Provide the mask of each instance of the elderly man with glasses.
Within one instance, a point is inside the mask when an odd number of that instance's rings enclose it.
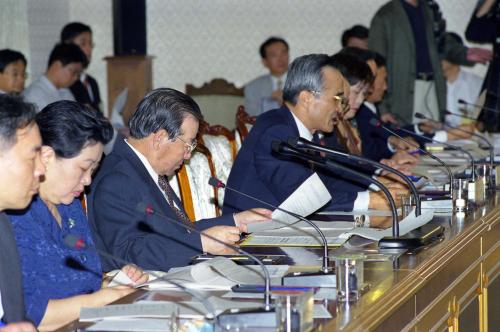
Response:
[[[326,172],[320,169],[311,170],[310,165],[298,162],[292,159],[283,158],[273,153],[271,147],[274,140],[286,141],[290,137],[300,137],[319,143],[317,133],[331,133],[341,117],[346,107],[349,93],[349,86],[332,59],[323,54],[311,54],[294,59],[289,69],[283,92],[284,105],[280,108],[272,110],[260,115],[245,140],[232,168],[227,185],[275,205],[279,205],[315,171],[316,171],[330,192],[333,199],[322,209],[329,211],[346,211],[374,209],[388,209],[388,201],[379,193],[366,190],[366,184],[344,174]],[[225,195],[223,212],[232,212],[254,207],[254,201],[228,191]]]
[[[181,202],[169,184],[168,177],[174,174],[191,155],[196,146],[196,138],[200,122],[203,118],[198,106],[189,96],[172,89],[163,88],[151,91],[139,104],[136,111],[129,121],[130,137],[126,139],[118,138],[112,152],[105,159],[92,184],[88,202],[88,214],[96,244],[101,249],[147,269],[168,271],[171,267],[186,266],[192,257],[203,252],[214,254],[224,254],[233,253],[227,247],[166,220],[162,215],[194,227],[226,243],[234,245],[240,238],[240,233],[246,231],[248,223],[269,219],[271,211],[263,209],[258,209],[228,214],[209,220],[203,220],[192,223],[184,211]],[[141,204],[153,206],[158,213],[147,215],[135,208]],[[104,260],[104,270],[118,268],[113,262]]]

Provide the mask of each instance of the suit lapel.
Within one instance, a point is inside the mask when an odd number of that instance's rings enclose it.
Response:
[[[20,262],[12,226],[8,218],[4,213],[0,213],[0,289],[5,322],[10,322],[24,319],[24,306],[22,284],[22,277],[20,267]]]

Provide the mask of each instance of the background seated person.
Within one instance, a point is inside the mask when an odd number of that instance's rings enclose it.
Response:
[[[26,67],[27,63],[26,59],[22,53],[12,50],[8,49],[0,50],[0,94],[9,93],[20,93],[24,90],[24,86],[26,77]]]
[[[92,248],[94,244],[83,209],[78,198],[91,181],[92,172],[98,167],[103,151],[103,145],[111,139],[112,127],[101,113],[76,102],[68,101],[58,101],[47,106],[35,117],[42,136],[41,160],[46,170],[45,175],[40,184],[39,195],[35,196],[27,209],[19,211],[10,211],[9,214],[15,234],[22,268],[25,305],[27,315],[40,330],[53,330],[60,326],[78,318],[81,308],[103,306],[133,291],[133,288],[122,286],[110,288],[101,288],[102,278],[101,264],[98,255]],[[63,240],[70,234],[82,239],[90,249],[84,251],[68,247]],[[134,282],[145,282],[148,276],[134,266],[127,266],[122,269]]]
[[[233,254],[232,250],[216,242],[175,224],[177,222],[194,227],[224,242],[234,245],[240,238],[240,233],[247,230],[246,224],[269,219],[271,211],[263,209],[225,214],[216,218],[203,220],[192,223],[184,212],[181,202],[168,183],[167,177],[173,175],[191,155],[195,147],[199,124],[203,117],[198,106],[192,98],[176,90],[164,88],[151,91],[139,104],[135,112],[129,121],[130,137],[126,139],[118,138],[111,153],[107,155],[93,183],[88,202],[88,212],[98,247],[124,259],[135,263],[144,268],[166,271],[172,267],[188,265],[192,257],[205,252],[213,254]],[[156,213],[150,215],[136,209],[139,203],[152,204]],[[172,221],[167,220],[159,214],[169,217]]]
[[[386,200],[379,192],[359,191],[359,182],[345,174],[325,172],[321,169],[312,170],[310,165],[277,155],[271,150],[273,140],[287,141],[289,137],[301,137],[312,141],[316,132],[331,133],[338,122],[347,103],[348,85],[344,85],[345,80],[329,56],[322,54],[312,54],[299,57],[293,61],[290,67],[284,89],[284,104],[281,108],[266,112],[259,117],[242,146],[233,165],[228,181],[229,186],[275,205],[279,205],[301,184],[316,171],[332,195],[332,200],[323,209],[329,211],[362,211],[368,208],[379,209],[389,209]],[[228,191],[225,195],[224,204],[224,211],[236,211],[247,208],[255,203],[249,199]],[[401,189],[392,189],[393,195],[397,196]]]
[[[30,85],[23,93],[25,100],[36,105],[38,112],[47,105],[53,102],[61,100],[70,100],[75,101],[74,97],[69,88],[80,76],[87,63],[87,59],[85,55],[77,45],[71,44],[57,44],[53,49],[49,57],[48,66],[47,71]]]
[[[260,47],[259,51],[262,63],[269,71],[269,73],[258,77],[245,85],[244,89],[245,101],[245,109],[248,114],[253,116],[257,116],[271,109],[279,108],[282,104],[283,87],[286,79],[286,73],[288,69],[289,59],[289,48],[288,44],[284,39],[277,37],[269,37]]]

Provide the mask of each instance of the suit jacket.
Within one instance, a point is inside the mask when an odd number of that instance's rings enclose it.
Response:
[[[271,97],[273,90],[272,82],[270,73],[259,77],[246,84],[244,88],[245,102],[245,109],[248,114],[253,116],[257,116],[267,111],[272,109],[279,108],[280,106],[277,101],[272,98]]]
[[[388,82],[388,89],[384,100],[380,106],[382,112],[390,112],[398,115],[407,123],[412,123],[414,91],[414,84],[416,77],[416,52],[412,28],[407,15],[400,0],[391,0],[377,11],[371,22],[369,38],[369,48],[383,55],[387,59]],[[442,71],[436,42],[433,31],[433,14],[426,1],[419,1],[419,5],[424,5],[425,33],[434,75],[434,80],[440,112],[446,110],[446,83]],[[466,60],[467,48],[450,38],[446,38],[444,53],[454,62],[461,64],[469,64]]]
[[[88,199],[88,217],[97,247],[122,259],[132,262],[145,269],[161,270],[166,271],[172,267],[188,265],[192,256],[202,253],[201,236],[194,232],[190,233],[185,229],[166,220],[157,214],[147,215],[143,212],[136,209],[139,203],[151,204],[157,212],[173,219],[177,219],[175,214],[168,204],[163,194],[138,157],[121,137],[115,143],[113,151],[105,159],[92,184]],[[214,219],[199,221],[192,225],[201,231],[215,225],[234,225],[233,215],[226,215]],[[102,257],[104,271],[118,268],[123,265]],[[175,196],[176,205],[182,206],[180,200]],[[146,224],[141,226],[141,222]]]
[[[228,180],[228,186],[258,198],[273,205],[279,205],[304,181],[314,172],[308,164],[275,155],[272,151],[271,145],[274,139],[285,141],[290,137],[299,137],[299,132],[291,112],[285,105],[280,108],[269,111],[259,116],[255,124],[244,141],[231,170]],[[331,193],[333,198],[325,208],[331,210],[340,210],[351,211],[359,189],[357,185],[343,179],[343,174],[333,176],[329,173],[318,169],[316,171]],[[256,206],[257,202],[237,194],[232,191],[226,191],[224,201],[224,212],[245,210]]]
[[[20,266],[20,262],[12,226],[8,218],[4,213],[0,213],[0,289],[2,305],[4,312],[3,321],[8,323],[25,320],[25,310],[23,297],[22,276]]]
[[[88,74],[86,74],[86,77],[90,86],[92,93],[92,99],[87,89],[79,78],[70,88],[71,91],[76,101],[83,104],[87,104],[91,106],[95,109],[101,111],[100,107],[101,99],[98,84],[94,78]]]
[[[380,121],[380,118],[369,109],[366,105],[362,104],[355,117],[362,142],[362,154],[363,156],[372,160],[379,161],[385,158],[390,158],[393,154],[389,149],[387,143],[388,138],[391,134],[386,131],[382,128],[379,128],[371,125],[370,122],[373,119]]]

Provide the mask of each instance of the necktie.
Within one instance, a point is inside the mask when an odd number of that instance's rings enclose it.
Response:
[[[173,201],[173,198],[175,194],[173,190],[168,181],[168,179],[166,176],[162,176],[160,175],[158,179],[158,181],[160,188],[164,191],[167,198],[167,201],[169,205],[174,212],[177,218],[183,223],[190,226],[191,227],[193,226],[191,221],[188,217],[183,211],[176,207]]]
[[[280,90],[280,92],[283,88],[283,82],[281,78],[277,80],[277,90]]]

